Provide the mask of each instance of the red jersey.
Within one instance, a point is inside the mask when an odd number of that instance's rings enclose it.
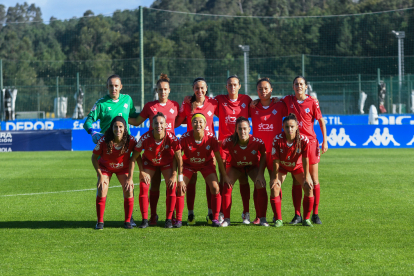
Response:
[[[206,118],[207,121],[205,130],[209,132],[214,132],[214,125],[213,118],[217,108],[218,103],[217,102],[214,98],[205,97],[205,99],[204,103],[202,107],[196,107],[194,111],[192,112],[191,113],[192,104],[183,102],[183,103],[179,111],[179,116],[185,118],[186,118],[187,126],[187,132],[193,130],[191,121],[192,117],[195,113],[199,113],[203,114]]]
[[[174,134],[168,131],[167,130],[163,141],[157,143],[154,138],[152,129],[143,135],[142,135],[134,149],[135,151],[140,152],[144,150],[143,156],[151,165],[156,166],[163,166],[173,162],[175,152],[181,150],[181,148],[178,140]]]
[[[309,96],[301,103],[297,99],[294,95],[287,95],[280,100],[285,103],[287,108],[287,114],[291,113],[295,114],[298,120],[300,133],[306,135],[312,140],[316,139],[316,135],[314,131],[314,120],[319,120],[322,116],[319,106],[318,102]]]
[[[266,151],[265,146],[262,140],[251,135],[250,136],[249,141],[246,147],[241,148],[239,144],[234,145],[230,137],[224,140],[222,146],[223,150],[228,150],[230,154],[230,160],[226,160],[232,167],[259,166],[260,154],[261,151]]]
[[[116,149],[114,146],[110,155],[107,151],[108,150],[107,145],[105,142],[105,136],[103,136],[98,142],[93,151],[93,153],[102,157],[98,160],[99,164],[108,169],[112,172],[116,173],[121,171],[129,167],[129,162],[131,153],[134,149],[137,143],[134,137],[130,136],[128,148],[124,154],[120,155],[121,149]]]
[[[250,108],[250,114],[252,121],[252,127],[254,136],[261,139],[265,144],[266,148],[266,152],[270,154],[272,147],[273,139],[276,135],[282,131],[282,121],[287,111],[286,105],[279,101],[280,102],[275,103],[271,102],[271,103],[268,107],[264,107],[259,101],[255,108]]]
[[[162,104],[157,100],[153,101],[152,101],[145,104],[140,116],[146,119],[148,118],[150,122],[149,126],[149,130],[152,130],[152,120],[155,115],[159,112],[161,112],[165,115],[166,119],[166,129],[171,132],[175,134],[175,120],[178,115],[179,109],[179,105],[177,102],[169,100],[164,104]]]
[[[204,136],[200,144],[196,143],[193,135],[195,130],[190,131],[185,133],[181,136],[180,141],[181,148],[184,153],[183,158],[183,163],[195,168],[199,168],[204,166],[207,162],[213,160],[213,152],[219,152],[219,147],[217,139],[213,133],[204,130]]]
[[[215,97],[218,103],[218,107],[215,114],[219,119],[219,140],[221,141],[225,139],[229,136],[233,134],[235,130],[235,125],[237,118],[242,116],[248,119],[249,115],[249,107],[252,100],[248,95],[240,94],[239,93],[237,101],[231,101],[228,95],[219,95]]]
[[[284,168],[287,171],[291,172],[302,167],[302,157],[308,158],[309,140],[307,136],[301,135],[301,152],[295,154],[296,149],[295,144],[296,144],[295,140],[291,146],[287,145],[286,133],[282,132],[274,137],[272,150],[272,154],[273,160],[280,160],[280,166]]]

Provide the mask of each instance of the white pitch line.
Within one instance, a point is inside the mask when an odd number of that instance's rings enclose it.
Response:
[[[92,188],[90,189],[74,190],[60,191],[50,192],[32,193],[22,194],[4,195],[0,195],[0,197],[5,197],[22,196],[39,195],[50,194],[65,193],[76,192],[91,191],[96,190],[96,188]],[[113,186],[107,188],[116,188],[123,187],[120,185],[116,185],[118,186]],[[134,185],[139,186],[139,183],[134,183]],[[160,181],[164,181],[164,179],[163,179]]]

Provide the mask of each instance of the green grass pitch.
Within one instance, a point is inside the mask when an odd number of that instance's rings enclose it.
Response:
[[[163,184],[158,209],[160,220],[158,227],[128,230],[123,228],[123,196],[118,180],[113,177],[108,195],[105,217],[105,228],[102,232],[93,229],[96,220],[95,195],[96,176],[90,160],[91,152],[26,152],[0,153],[0,275],[72,275],[167,274],[221,274],[246,275],[259,274],[308,275],[338,274],[393,275],[398,274],[409,275],[414,273],[414,190],[413,171],[414,149],[330,149],[321,159],[319,174],[321,185],[321,201],[319,213],[323,223],[312,228],[286,225],[294,215],[291,197],[291,176],[283,184],[282,214],[286,226],[279,228],[241,225],[242,204],[237,183],[233,192],[232,225],[226,228],[213,228],[205,224],[206,211],[205,185],[199,173],[195,212],[198,225],[176,229],[164,229],[165,207],[165,188]],[[134,214],[136,221],[140,220],[138,197],[136,192]],[[269,205],[267,219],[271,222],[273,214]],[[251,216],[255,216],[252,197],[250,210]],[[182,218],[188,217],[186,209]]]

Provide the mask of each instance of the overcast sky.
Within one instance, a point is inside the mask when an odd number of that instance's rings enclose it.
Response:
[[[34,3],[37,7],[41,7],[42,17],[44,21],[49,21],[50,17],[53,16],[59,19],[69,19],[73,17],[81,17],[86,10],[92,10],[95,15],[100,14],[111,14],[116,10],[135,9],[140,6],[149,7],[155,0],[68,0],[30,0],[26,2],[30,5],[30,4]],[[22,4],[26,1],[8,0],[1,0],[0,3],[6,6],[6,11],[9,6],[15,6],[17,3]]]

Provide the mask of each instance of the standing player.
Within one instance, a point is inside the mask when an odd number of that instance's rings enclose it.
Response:
[[[179,182],[183,178],[181,169],[182,165],[181,148],[178,139],[170,132],[166,131],[166,119],[162,113],[158,112],[152,119],[153,130],[146,132],[140,139],[134,149],[134,153],[130,161],[129,176],[126,183],[132,183],[133,174],[136,160],[140,171],[140,194],[139,198],[142,221],[140,228],[144,228],[148,227],[148,187],[158,167],[167,183],[166,214],[165,228],[172,228],[172,217],[176,201],[176,170],[178,164],[179,172]],[[141,151],[145,149],[142,158]]]
[[[147,119],[149,119],[150,125],[149,130],[153,129],[152,125],[153,117],[159,112],[163,113],[166,119],[166,130],[175,134],[175,127],[177,127],[181,124],[175,124],[175,121],[178,115],[179,109],[179,104],[176,102],[168,99],[170,92],[170,80],[167,75],[161,73],[156,85],[157,85],[156,91],[158,94],[158,100],[153,101],[146,103],[142,111],[138,117],[130,120],[130,125],[139,126]],[[148,225],[156,226],[158,221],[157,208],[160,193],[161,173],[159,166],[157,170],[151,180],[151,185],[149,199],[150,201],[151,217]]]
[[[229,154],[227,162],[227,173],[230,180],[230,183],[225,182],[223,186],[222,201],[222,208],[224,215],[224,220],[221,224],[222,227],[226,227],[230,225],[230,220],[231,202],[233,183],[243,175],[248,176],[254,181],[254,185],[258,190],[258,203],[265,205],[266,203],[266,193],[260,191],[266,188],[264,176],[264,171],[266,164],[266,151],[265,146],[262,140],[249,134],[251,129],[248,119],[240,116],[236,121],[236,131],[232,136],[224,140],[222,146],[223,150],[227,150]],[[261,217],[260,225],[269,226],[266,220],[266,217]],[[263,210],[264,206],[260,206],[258,210]]]
[[[179,187],[185,187],[190,181],[193,175],[200,171],[204,178],[209,189],[207,192],[210,194],[210,202],[209,206],[212,210],[213,219],[212,222],[212,226],[215,227],[221,226],[218,220],[221,203],[221,198],[217,175],[213,157],[213,152],[215,156],[220,170],[221,171],[226,182],[229,183],[225,167],[219,153],[219,145],[214,133],[208,132],[206,129],[206,123],[207,121],[204,115],[200,113],[197,113],[192,116],[192,130],[183,134],[180,140],[181,148],[184,154],[183,159],[183,167],[184,183],[179,182]],[[176,227],[181,227],[181,222],[184,205],[184,197],[183,193],[184,189],[178,189],[177,202],[176,206],[177,214],[177,220]]]
[[[197,113],[203,114],[205,118],[206,122],[205,130],[214,134],[214,124],[213,120],[217,107],[217,101],[206,96],[208,88],[205,78],[196,78],[193,82],[193,88],[194,94],[191,98],[190,102],[188,103],[184,101],[180,109],[179,116],[177,117],[176,124],[178,127],[185,119],[187,124],[187,132],[192,131],[192,116]],[[195,172],[187,185],[187,194],[188,224],[195,225],[194,206],[196,191],[197,174]],[[212,211],[210,187],[206,182],[206,193],[208,209]]]
[[[320,110],[318,101],[305,94],[308,87],[306,79],[301,76],[296,76],[293,82],[293,89],[296,95],[289,95],[282,98],[281,101],[285,103],[289,113],[294,113],[297,118],[300,132],[309,138],[309,150],[308,155],[310,167],[309,168],[310,173],[314,186],[314,200],[312,222],[316,224],[321,224],[321,221],[318,215],[318,209],[320,198],[320,185],[318,177],[318,164],[320,160],[320,153],[319,144],[314,129],[314,121],[318,120],[323,137],[322,148],[322,153],[325,153],[328,149],[326,130],[325,122],[323,118]],[[295,208],[295,216],[290,224],[295,224],[302,221],[300,214],[300,208],[302,197],[302,190],[300,186],[302,184],[294,181],[294,184],[292,188],[293,201]]]
[[[312,209],[314,200],[313,193],[313,185],[311,177],[309,173],[309,164],[308,159],[309,141],[307,137],[300,134],[297,120],[295,114],[292,113],[283,119],[284,132],[275,136],[273,143],[272,156],[274,160],[273,165],[274,167],[272,172],[270,184],[271,192],[271,205],[276,219],[274,227],[279,227],[283,226],[281,211],[281,201],[279,195],[282,183],[284,182],[287,172],[290,172],[297,182],[302,183],[303,188],[305,195],[303,202],[303,210],[304,220],[302,221],[302,225],[307,226],[313,226],[309,220]]]
[[[254,107],[250,107],[250,115],[252,120],[253,132],[254,137],[260,138],[265,144],[267,154],[266,157],[267,158],[266,162],[269,175],[271,175],[273,168],[273,160],[271,154],[273,138],[282,131],[282,120],[285,113],[287,112],[286,107],[282,102],[275,102],[271,100],[272,88],[272,84],[268,78],[263,78],[258,80],[256,85],[258,94],[260,101]],[[256,190],[255,188],[253,197],[256,209],[256,213],[260,213],[253,222],[255,224],[260,224],[260,217],[266,217],[267,207],[267,193],[266,189],[262,190]],[[258,201],[258,197],[257,192],[260,191],[266,193],[264,198],[266,198],[266,204],[261,205]],[[257,206],[263,206],[264,210],[259,210]]]
[[[93,142],[96,144],[110,126],[112,120],[117,116],[122,116],[126,122],[130,118],[138,117],[133,102],[130,96],[125,94],[120,94],[122,87],[121,77],[117,75],[111,75],[107,80],[106,86],[108,90],[108,95],[100,99],[95,103],[85,121],[83,127],[92,137]],[[100,120],[100,125],[101,131],[93,130],[92,124],[98,120]],[[136,227],[136,225],[131,215],[131,221],[132,226]],[[129,125],[127,123],[126,130],[130,135]]]
[[[108,95],[100,99],[95,103],[87,117],[83,126],[87,133],[92,135],[93,143],[94,141],[95,145],[109,127],[113,119],[117,116],[122,116],[127,122],[129,117],[134,118],[139,115],[136,111],[130,96],[125,94],[120,94],[122,87],[121,78],[117,75],[111,75],[107,80],[106,86],[108,90]],[[100,124],[101,132],[99,133],[93,129],[92,124],[98,120],[100,120]],[[127,124],[127,132],[130,133],[129,127]]]
[[[129,135],[127,131],[127,125],[125,119],[120,116],[116,116],[112,121],[109,127],[102,138],[98,142],[93,152],[92,159],[92,163],[97,173],[98,178],[97,187],[98,189],[96,198],[97,222],[95,229],[102,230],[104,226],[104,222],[103,218],[104,214],[107,193],[112,174],[115,173],[123,188],[124,200],[125,221],[124,226],[127,229],[132,229],[133,227],[130,222],[134,204],[133,190],[134,186],[133,182],[127,183],[128,169],[130,156],[136,144],[134,137]]]

